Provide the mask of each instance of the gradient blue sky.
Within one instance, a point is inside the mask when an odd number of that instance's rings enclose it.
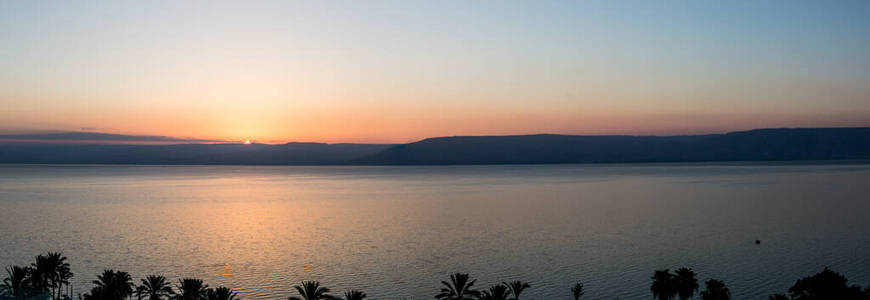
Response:
[[[764,127],[870,126],[870,1],[320,1],[302,2],[280,1],[1,1],[0,16],[0,132],[94,130],[115,133],[258,141],[405,142],[431,136],[540,133],[589,134],[672,134],[718,132]]]

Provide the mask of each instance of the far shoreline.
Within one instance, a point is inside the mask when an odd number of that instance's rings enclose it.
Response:
[[[748,161],[744,160],[726,161],[681,161],[663,162],[657,161],[635,162],[606,162],[584,163],[491,163],[469,164],[228,164],[224,163],[214,164],[181,163],[177,164],[103,163],[8,163],[0,162],[0,167],[28,166],[41,167],[138,167],[219,167],[223,166],[230,167],[369,167],[373,168],[382,167],[472,167],[505,166],[529,167],[544,166],[581,166],[598,167],[631,166],[651,167],[658,166],[783,166],[820,165],[870,165],[870,159],[833,159],[829,160],[760,160]]]

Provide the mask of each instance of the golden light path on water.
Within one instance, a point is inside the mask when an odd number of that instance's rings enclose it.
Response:
[[[423,298],[434,296],[449,272],[470,272],[483,286],[519,278],[533,283],[527,296],[538,299],[564,298],[575,280],[585,281],[590,298],[648,298],[649,277],[655,269],[692,266],[703,280],[712,277],[725,280],[736,298],[760,298],[774,292],[784,292],[796,279],[830,266],[856,282],[870,281],[870,221],[864,215],[870,206],[862,195],[870,194],[868,165],[654,164],[650,165],[605,165],[412,167],[64,166],[0,166],[0,265],[29,264],[35,255],[47,251],[63,251],[73,267],[75,291],[84,293],[104,267],[130,272],[136,281],[148,274],[163,274],[174,280],[188,276],[202,277],[211,286],[224,285],[237,289],[244,298],[286,299],[300,280],[319,280],[335,291],[360,288],[376,299]]]

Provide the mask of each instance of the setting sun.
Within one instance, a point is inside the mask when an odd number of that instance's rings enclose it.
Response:
[[[251,141],[249,140],[245,140],[244,143],[246,145],[250,145],[251,143]]]

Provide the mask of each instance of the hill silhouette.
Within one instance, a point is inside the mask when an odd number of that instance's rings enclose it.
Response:
[[[0,163],[57,164],[132,164],[155,165],[190,164],[272,165],[328,165],[345,164],[351,160],[374,154],[393,145],[366,144],[289,143],[278,145],[254,144],[249,145],[237,144],[186,144],[164,145],[72,144],[54,144],[42,143],[0,143]]]
[[[277,145],[205,144],[144,145],[90,144],[38,142],[0,142],[0,163],[75,164],[240,164],[263,165],[417,165],[594,163],[733,161],[870,159],[870,127],[857,128],[829,128],[761,129],[721,134],[671,136],[580,136],[543,134],[539,135],[438,137],[407,144],[348,144],[292,143]]]
[[[810,129],[761,129],[723,134],[668,136],[595,136],[541,135],[505,136],[468,136],[433,138],[413,143],[395,146],[365,159],[361,163],[386,164],[421,164],[428,165],[451,164],[513,164],[659,162],[726,161],[799,160],[862,159],[870,158],[870,128],[814,128]]]

